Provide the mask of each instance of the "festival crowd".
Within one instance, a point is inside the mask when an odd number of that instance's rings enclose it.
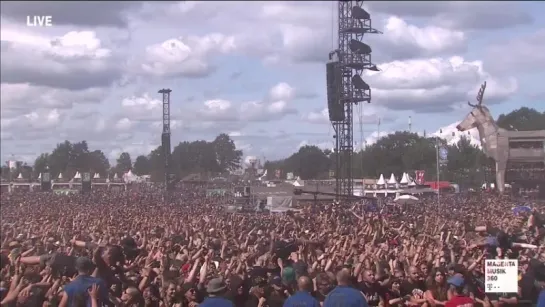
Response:
[[[133,189],[119,192],[93,192],[89,194],[57,195],[53,193],[2,193],[1,198],[1,259],[0,286],[1,306],[90,306],[235,307],[404,306],[545,306],[545,275],[543,241],[545,233],[540,204],[531,203],[532,211],[513,212],[516,201],[492,194],[442,195],[439,204],[436,197],[422,199],[415,205],[399,205],[387,204],[371,211],[354,204],[325,202],[300,202],[298,211],[276,214],[261,212],[232,213],[225,211],[225,197],[206,197],[204,186],[185,186],[165,205],[162,191]],[[512,293],[485,293],[484,263],[485,259],[519,259],[519,290]]]

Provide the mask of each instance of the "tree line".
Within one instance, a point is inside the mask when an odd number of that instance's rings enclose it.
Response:
[[[414,133],[400,131],[381,138],[377,142],[354,154],[353,173],[356,178],[377,178],[381,174],[388,176],[392,173],[399,174],[416,170],[425,170],[428,179],[436,179],[436,145],[439,143],[448,149],[448,161],[440,167],[440,179],[471,185],[479,184],[485,180],[484,168],[490,166],[491,161],[485,157],[481,150],[470,143],[468,139],[463,138],[456,144],[446,144],[444,140],[422,136]],[[86,141],[73,142],[65,141],[60,143],[49,153],[43,153],[38,156],[32,166],[18,161],[16,170],[10,172],[6,164],[2,168],[2,176],[5,180],[22,172],[24,178],[37,178],[38,174],[48,170],[55,179],[61,172],[65,178],[72,178],[77,171],[97,173],[103,178],[116,174],[120,177],[129,170],[138,175],[150,175],[152,180],[164,180],[164,168],[163,149],[159,146],[146,155],[139,155],[133,160],[129,153],[123,151],[112,166],[104,153],[100,149],[91,150]],[[243,152],[236,148],[233,140],[226,133],[220,133],[211,143],[203,140],[181,142],[172,149],[171,171],[178,178],[197,173],[201,174],[206,173],[214,176],[227,173],[240,168]],[[285,159],[274,161],[266,161],[264,165],[270,179],[274,178],[277,170],[284,174],[291,173],[304,179],[329,179],[330,170],[334,169],[335,153],[328,149],[323,150],[315,146],[304,146]],[[528,108],[522,108],[499,116],[497,122],[500,127],[510,130],[545,130],[545,113]]]
[[[112,177],[116,174],[120,177],[129,170],[138,175],[150,175],[152,180],[163,180],[165,173],[163,148],[159,146],[146,155],[138,155],[134,161],[128,152],[122,152],[116,160],[116,164],[112,166],[103,151],[90,149],[86,141],[75,142],[65,141],[60,143],[49,153],[42,153],[35,160],[33,166],[18,161],[15,170],[10,170],[7,165],[2,165],[2,179],[13,179],[21,173],[25,179],[37,178],[41,172],[49,171],[55,179],[60,173],[65,178],[73,178],[76,172],[85,172],[98,173],[101,178]],[[190,142],[181,142],[173,148],[171,156],[171,172],[179,178],[196,173],[208,173],[212,174],[225,173],[239,168],[243,154],[241,150],[236,149],[234,142],[227,134],[221,133],[211,142],[201,140]]]
[[[432,137],[428,137],[405,131],[399,131],[381,138],[377,142],[354,154],[352,164],[354,178],[377,178],[382,174],[388,178],[392,172],[398,176],[404,172],[411,173],[416,170],[424,170],[428,179],[437,180],[437,156],[436,145],[447,148],[449,158],[439,168],[439,179],[459,183],[466,186],[475,186],[487,181],[487,170],[493,168],[493,161],[486,157],[481,149],[471,144],[469,138],[462,138],[455,144],[447,144],[445,140]],[[285,159],[274,161],[267,161],[264,166],[270,179],[274,178],[278,169],[283,174],[291,173],[304,179],[330,179],[330,170],[334,169],[335,153],[328,149],[323,150],[315,146],[303,146],[295,153]],[[545,112],[540,112],[534,109],[524,107],[506,114],[501,114],[496,121],[499,127],[509,130],[527,131],[532,130],[545,130]]]

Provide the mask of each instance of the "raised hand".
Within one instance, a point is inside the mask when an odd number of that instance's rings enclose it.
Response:
[[[93,284],[87,291],[88,291],[90,297],[94,299],[98,299],[99,294],[99,290],[100,290],[98,285],[97,284]]]

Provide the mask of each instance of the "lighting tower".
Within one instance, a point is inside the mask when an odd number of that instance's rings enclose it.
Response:
[[[171,167],[171,141],[170,118],[170,93],[173,92],[169,89],[162,89],[157,92],[162,94],[163,107],[162,124],[161,146],[163,151],[165,179],[164,178],[165,190],[165,203],[169,202],[168,201],[168,191],[173,189],[172,182],[172,176],[170,171]]]
[[[371,47],[363,42],[364,35],[369,33],[376,34],[382,33],[372,27],[370,14],[362,6],[364,1],[338,1],[338,48],[330,53],[330,66],[333,60],[335,70],[336,102],[341,116],[331,120],[335,132],[336,156],[336,195],[353,196],[353,172],[352,167],[353,149],[353,105],[364,102],[371,103],[371,90],[369,86],[362,78],[363,70],[380,71],[371,61]]]

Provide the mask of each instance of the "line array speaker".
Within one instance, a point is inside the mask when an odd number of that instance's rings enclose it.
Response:
[[[329,117],[330,121],[342,121],[345,119],[345,115],[343,106],[340,102],[340,86],[342,81],[341,78],[341,71],[338,62],[328,62],[326,65],[327,96]]]

